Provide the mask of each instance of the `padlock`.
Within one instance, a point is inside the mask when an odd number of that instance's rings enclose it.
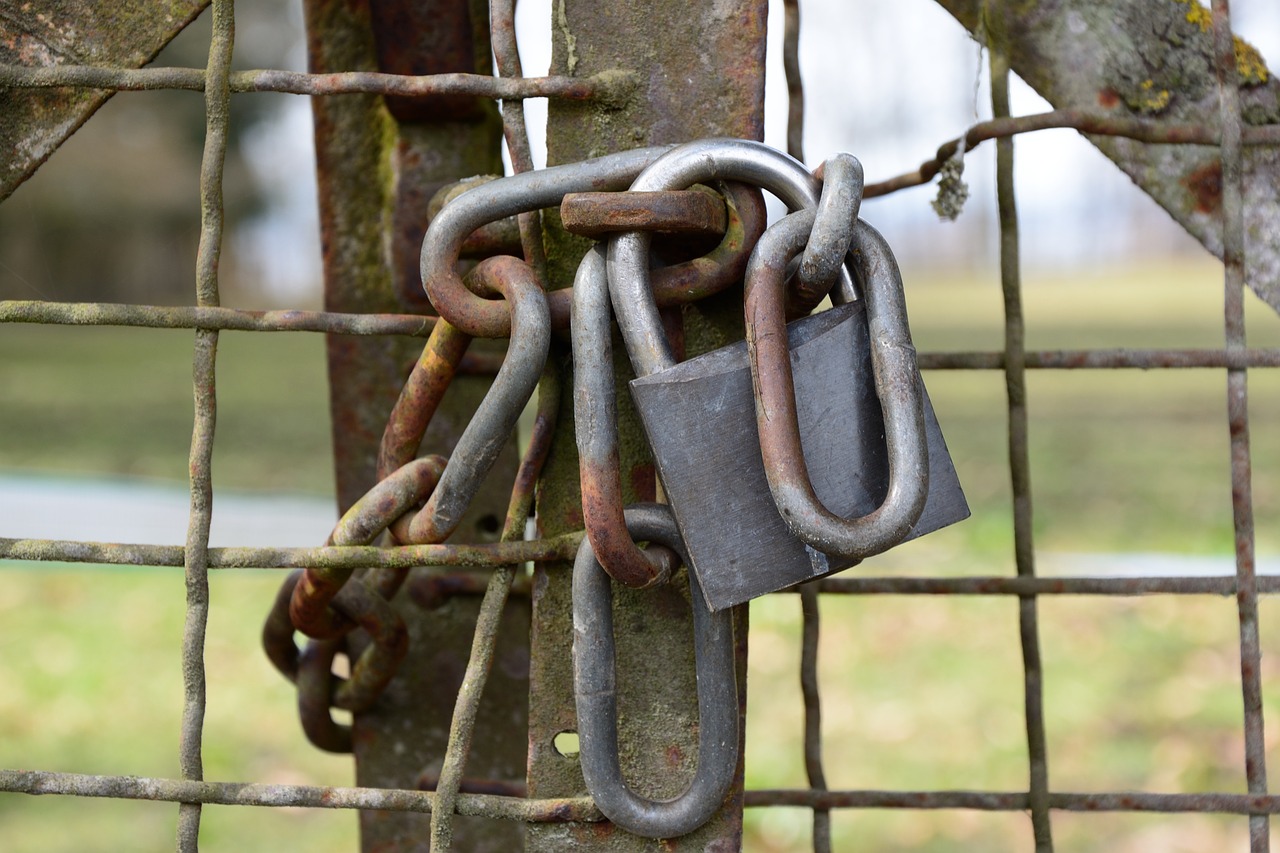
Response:
[[[932,407],[911,358],[909,380],[919,388],[918,406],[923,435],[901,437],[920,450],[914,488],[895,489],[888,513],[881,506],[890,485],[885,429],[874,381],[865,300],[859,299],[847,268],[841,264],[838,290],[847,303],[790,324],[787,329],[804,462],[818,500],[835,515],[849,520],[875,513],[910,518],[906,526],[892,526],[869,551],[830,555],[794,536],[772,498],[761,455],[747,346],[744,341],[675,365],[648,288],[648,236],[635,231],[612,239],[609,250],[610,289],[615,311],[637,377],[630,385],[665,490],[708,605],[714,611],[848,567],[898,542],[967,518],[968,509]],[[793,210],[816,207],[820,184],[797,160],[761,144],[738,140],[705,140],[676,147],[646,168],[631,186],[636,190],[677,189],[714,179],[752,182],[775,194]]]

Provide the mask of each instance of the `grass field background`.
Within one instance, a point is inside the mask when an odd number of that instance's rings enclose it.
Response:
[[[1016,599],[916,597],[824,599],[821,663],[828,784],[832,787],[1026,789],[1026,757]],[[1040,601],[1051,784],[1056,790],[1245,791],[1235,601],[1209,597],[1117,599],[1066,597]],[[178,571],[10,563],[0,572],[0,767],[175,776],[181,694],[182,579]],[[1232,534],[1223,372],[1185,371],[1038,371],[1029,377],[1036,538],[1044,571],[1072,571],[1080,554],[1160,554],[1230,561]],[[191,426],[190,331],[0,327],[0,473],[52,473],[185,482]],[[321,335],[226,333],[219,344],[215,489],[258,493],[324,495],[333,493]],[[205,771],[209,779],[350,785],[350,761],[308,747],[294,719],[294,693],[259,652],[258,631],[279,577],[262,571],[213,575]],[[1221,267],[1208,261],[1180,260],[1069,276],[1027,275],[1025,300],[1030,349],[1221,345]],[[925,377],[975,516],[969,521],[878,557],[860,571],[920,574],[1010,574],[1013,564],[1002,374],[936,371]],[[797,598],[783,594],[753,604],[749,688],[748,787],[803,786]],[[171,850],[176,811],[173,805],[0,796],[5,851]],[[837,850],[1029,850],[1030,824],[1023,814],[845,812],[835,817]],[[1001,348],[1001,299],[993,276],[908,275],[908,296],[917,346],[921,351]],[[1060,851],[1244,850],[1246,821],[1234,817],[1053,815]],[[203,850],[356,850],[355,818],[350,813],[213,807],[204,810]],[[1265,561],[1280,553],[1280,375],[1259,369],[1249,374],[1258,551]],[[781,809],[748,813],[748,850],[786,852],[807,841],[809,813]],[[1275,650],[1280,639],[1276,602],[1261,605],[1269,755],[1280,727]],[[1280,319],[1250,296],[1250,345],[1280,346]]]

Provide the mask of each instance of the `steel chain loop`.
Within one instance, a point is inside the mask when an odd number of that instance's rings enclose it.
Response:
[[[598,807],[613,822],[636,834],[652,838],[669,838],[683,835],[702,825],[721,806],[731,785],[738,760],[738,696],[734,658],[732,610],[710,611],[693,572],[688,572],[695,649],[698,716],[698,761],[695,773],[686,790],[672,800],[651,800],[634,792],[622,774],[619,757],[616,672],[610,580],[596,559],[590,541],[584,539],[573,568],[573,662],[581,767],[586,785]],[[688,559],[673,516],[667,505],[637,504],[626,508],[626,525],[636,539],[657,541]]]
[[[611,577],[624,585],[641,588],[666,582],[676,567],[675,554],[663,546],[638,549],[624,522],[612,351],[612,324],[604,246],[599,243],[586,253],[579,265],[573,288],[574,414],[578,450],[584,526],[597,559]]]
[[[418,505],[434,491],[445,468],[446,459],[433,455],[409,462],[378,483],[348,510],[328,538],[326,545],[363,545],[372,543],[388,526],[388,520],[397,519]],[[315,639],[328,639],[347,633],[353,627],[349,617],[329,607],[354,573],[351,568],[306,568],[296,586],[289,605],[289,616],[296,629]]]
[[[768,487],[784,520],[795,535],[824,553],[858,559],[880,552],[902,540],[921,516],[929,490],[929,467],[922,390],[907,321],[900,272],[886,242],[874,228],[859,220],[851,232],[858,278],[862,284],[870,332],[872,372],[883,417],[889,464],[889,489],[879,507],[864,516],[846,519],[833,513],[817,498],[803,457],[784,314],[786,268],[792,259],[804,249],[816,227],[814,210],[791,213],[767,230],[758,244],[747,275],[745,301],[748,351],[756,395],[756,418]]]

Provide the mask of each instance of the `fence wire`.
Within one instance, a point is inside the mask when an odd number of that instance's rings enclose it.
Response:
[[[1247,814],[1253,853],[1269,850],[1269,815],[1280,813],[1280,796],[1267,793],[1258,620],[1258,596],[1280,592],[1280,577],[1256,576],[1246,375],[1250,368],[1280,368],[1280,349],[1249,349],[1245,343],[1242,146],[1280,141],[1277,126],[1242,128],[1228,2],[1212,0],[1221,130],[1118,120],[1065,111],[1011,119],[1008,114],[1008,63],[997,51],[990,54],[994,120],[977,125],[963,138],[966,150],[984,139],[997,138],[997,171],[1005,345],[1000,352],[921,353],[922,370],[1002,370],[1006,380],[1016,577],[832,577],[800,589],[802,620],[800,680],[804,706],[804,752],[808,789],[746,791],[744,807],[803,807],[813,811],[813,850],[831,850],[830,812],[835,809],[958,809],[1030,813],[1037,851],[1052,851],[1051,811]],[[494,2],[491,33],[499,76],[447,74],[414,77],[370,72],[315,74],[269,70],[230,72],[234,28],[233,0],[212,0],[213,35],[207,68],[0,67],[0,88],[78,87],[122,91],[164,88],[204,91],[206,130],[200,181],[201,217],[194,307],[0,301],[0,323],[194,329],[193,361],[194,427],[190,450],[191,506],[185,547],[31,539],[0,539],[0,559],[184,567],[187,595],[182,661],[185,692],[178,779],[91,775],[33,770],[0,770],[0,792],[178,802],[178,848],[197,850],[202,804],[355,809],[433,813],[432,840],[446,843],[452,813],[528,822],[591,822],[603,819],[589,797],[535,799],[459,792],[479,698],[511,572],[497,572],[489,584],[468,668],[482,677],[459,697],[448,752],[435,791],[216,782],[203,782],[202,739],[206,692],[203,660],[209,603],[208,572],[228,568],[288,569],[301,567],[396,568],[430,565],[492,569],[528,561],[572,560],[583,534],[520,542],[531,494],[516,495],[504,541],[487,545],[425,545],[396,547],[210,548],[211,472],[217,397],[213,376],[220,330],[426,336],[435,322],[426,316],[298,311],[251,312],[219,307],[217,268],[223,235],[222,174],[232,93],[270,91],[314,96],[359,93],[431,98],[464,94],[504,100],[504,134],[516,171],[532,169],[521,101],[529,96],[585,100],[612,96],[625,79],[523,78],[515,42],[513,3]],[[1225,346],[1221,349],[1118,349],[1027,351],[1023,334],[1012,135],[1047,127],[1069,127],[1153,142],[1215,144],[1221,146],[1224,255]],[[1048,578],[1036,576],[1027,420],[1026,371],[1135,369],[1224,369],[1227,379],[1236,572],[1232,577]],[[1019,792],[827,790],[822,764],[821,703],[817,674],[820,595],[1018,596],[1028,755],[1028,789]],[[1043,706],[1037,602],[1041,595],[1137,596],[1154,595],[1236,595],[1248,793],[1063,792],[1050,790]],[[797,0],[785,0],[784,65],[788,76],[790,153],[802,160],[803,93],[798,66],[799,10]],[[929,181],[959,142],[917,171],[866,189],[872,196]],[[526,261],[545,266],[535,216],[520,222]],[[472,372],[493,372],[497,364],[482,357],[469,362]]]

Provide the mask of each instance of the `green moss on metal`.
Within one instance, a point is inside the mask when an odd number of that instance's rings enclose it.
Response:
[[[549,109],[548,158],[551,163],[573,162],[619,150],[709,136],[759,137],[762,112],[764,3],[753,0],[690,3],[686,0],[662,0],[649,4],[601,4],[580,0],[556,0],[552,73],[617,75],[619,96],[592,102],[553,101]],[[615,588],[614,605],[620,721],[620,756],[624,773],[638,793],[659,797],[676,796],[688,783],[697,761],[696,683],[687,590],[682,581],[644,592]],[[567,796],[582,792],[581,772],[550,746],[555,734],[574,727],[570,647],[569,575],[553,569],[542,575],[535,588],[534,667],[531,680],[530,793],[537,796]],[[614,333],[614,370],[618,393],[619,439],[624,500],[635,501],[654,479],[647,443],[625,386],[632,374],[622,342]],[[538,500],[543,533],[556,533],[567,523],[580,524],[575,446],[567,428],[558,436]],[[699,352],[742,338],[741,291],[685,308],[687,351]],[[568,834],[553,828],[530,827],[527,847],[530,851],[651,850],[656,844],[606,825]],[[730,805],[694,834],[660,843],[667,850],[736,849],[740,832],[740,813]],[[547,247],[553,287],[569,281],[587,242],[559,233],[557,213],[549,211]],[[567,354],[561,355],[566,372],[571,366]]]

